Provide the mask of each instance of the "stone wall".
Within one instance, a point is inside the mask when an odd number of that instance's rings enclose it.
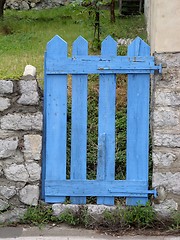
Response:
[[[15,81],[13,80],[0,80],[0,213],[0,222],[3,222],[7,220],[13,221],[22,214],[23,214],[27,205],[37,205],[40,193],[41,164],[42,132],[42,95],[35,78],[27,74],[22,80]]]
[[[68,2],[65,0],[6,0],[5,9],[7,8],[19,10],[28,10],[33,8],[34,9],[43,9],[57,7],[63,5]]]
[[[180,209],[180,53],[161,53],[159,54],[155,54],[155,57],[158,64],[161,63],[163,66],[163,71],[162,75],[155,75],[154,77],[152,102],[153,104],[152,109],[153,145],[153,161],[154,165],[153,176],[153,187],[157,188],[159,195],[155,202],[155,206],[154,206],[157,211],[165,216],[169,215],[173,210]]]

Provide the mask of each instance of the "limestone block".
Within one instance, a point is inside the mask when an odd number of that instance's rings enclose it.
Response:
[[[3,159],[4,166],[6,166],[10,165],[14,163],[23,163],[24,161],[23,153],[21,151],[17,150],[16,151],[13,156],[9,157],[10,158]]]
[[[153,187],[157,187],[161,186],[165,187],[166,191],[171,192],[175,194],[180,195],[180,180],[179,182],[180,176],[180,172],[174,173],[174,174],[170,172],[164,173],[158,172],[154,172],[153,174],[153,178],[152,183]]]
[[[34,2],[30,3],[30,7],[33,8],[36,6],[36,3],[32,3]]]
[[[0,111],[4,111],[6,109],[11,105],[10,100],[11,99],[0,97]]]
[[[163,106],[179,106],[180,104],[180,89],[177,89],[173,91],[171,91],[168,89],[158,89],[155,93],[155,104]]]
[[[13,93],[13,82],[12,81],[0,80],[0,93],[4,94],[9,93]]]
[[[29,178],[29,175],[24,165],[23,164],[19,164],[19,165],[14,163],[14,164],[11,165],[6,167],[4,170],[4,173],[7,179],[14,181],[27,182]]]
[[[156,213],[160,216],[165,218],[166,217],[170,217],[174,211],[176,211],[178,208],[178,204],[172,199],[166,199],[165,201],[160,204],[154,204],[153,207]]]
[[[26,114],[16,113],[10,114],[10,113],[6,115],[1,118],[1,128],[5,130],[5,129],[10,130],[42,130],[42,113],[40,112],[36,112],[38,113],[31,113],[33,114],[28,113]]]
[[[156,108],[154,111],[154,126],[157,127],[169,127],[176,126],[180,124],[180,112],[173,108],[161,107],[160,108]]]
[[[162,153],[164,152],[153,152],[152,156],[153,162],[155,166],[162,166],[166,167],[170,166],[173,162],[177,160],[177,155],[172,152]]]
[[[99,219],[100,215],[102,216],[105,211],[112,211],[116,209],[116,207],[114,206],[96,205],[90,204],[88,206],[88,211],[89,215],[90,215],[97,219],[98,217]]]
[[[86,204],[87,210],[89,215],[90,215],[95,219],[101,218],[104,212],[105,211],[112,211],[116,209],[116,207],[115,206],[111,206],[99,205]],[[56,216],[58,216],[64,212],[69,210],[70,211],[74,212],[74,213],[78,211],[80,206],[81,205],[71,204],[53,204],[52,206],[53,214]]]
[[[34,77],[36,76],[36,68],[34,66],[30,65],[26,65],[23,75],[23,76],[27,76],[30,75]]]
[[[20,91],[22,95],[21,96],[18,100],[17,102],[20,104],[27,105],[37,105],[39,101],[39,95],[37,90],[38,88],[37,89],[37,84],[36,80],[27,81],[25,80],[21,80],[20,82],[19,80]]]
[[[29,178],[30,183],[31,181],[35,181],[40,180],[41,173],[41,169],[39,165],[40,164],[38,164],[34,162],[29,162],[31,163],[26,163],[26,168],[28,172],[30,177]]]
[[[175,53],[177,54],[171,53],[165,53],[167,54],[163,53],[155,53],[155,57],[156,61],[157,64],[162,63],[163,63],[167,64],[167,68],[176,68],[180,66],[180,53]]]
[[[0,223],[11,222],[15,222],[22,218],[25,213],[28,210],[21,208],[15,208],[15,209],[8,211],[5,212],[0,214]]]
[[[0,211],[6,210],[9,206],[8,201],[0,199]]]
[[[40,160],[41,156],[42,144],[42,136],[38,135],[24,135],[24,154],[25,160]]]
[[[39,194],[39,186],[33,185],[29,185],[25,186],[22,190],[21,189],[19,193],[20,201],[25,204],[35,206],[38,204]]]
[[[3,174],[3,167],[0,162],[0,176],[4,175]]]
[[[61,214],[66,211],[71,211],[75,213],[76,212],[79,210],[79,205],[73,204],[53,204],[52,207],[53,213],[55,216],[59,216]]]
[[[10,138],[4,139],[0,139],[0,158],[6,158],[11,156],[15,154],[15,150],[17,149],[18,143],[18,137],[12,137]]]
[[[21,9],[24,10],[29,10],[30,7],[29,6],[27,2],[26,1],[22,1],[21,5]]]
[[[172,134],[160,132],[155,132],[154,134],[153,141],[155,146],[159,146],[172,147],[180,147],[180,134]]]
[[[0,186],[0,194],[6,198],[6,199],[10,199],[12,197],[16,194],[16,190],[15,186],[9,186],[11,187],[5,186]]]
[[[161,75],[162,74],[156,75],[155,80],[156,78],[156,86],[159,88],[167,88],[171,89],[175,88],[179,88],[180,80],[180,70],[179,68],[175,69],[174,68],[172,69],[167,69],[165,73],[165,70],[163,71],[164,73]]]

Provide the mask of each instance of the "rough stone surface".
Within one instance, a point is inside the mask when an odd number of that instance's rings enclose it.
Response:
[[[39,196],[39,186],[35,185],[29,185],[25,186],[22,190],[21,189],[19,193],[20,201],[25,204],[35,206],[38,204]]]
[[[166,218],[171,216],[174,212],[175,211],[179,210],[178,209],[178,204],[172,199],[168,199],[166,200],[160,204],[154,204],[153,206],[156,213],[162,217]]]
[[[41,156],[42,142],[42,136],[38,135],[24,135],[24,156],[26,160],[40,160]]]
[[[42,97],[36,82],[34,73],[34,76],[29,75],[23,76],[21,80],[15,81],[0,81],[0,179],[1,177],[0,186],[0,222],[9,222],[18,220],[26,210],[28,205],[37,205],[39,198],[39,193],[41,174],[41,167],[39,163],[41,159],[42,137]],[[12,5],[17,9],[21,1],[18,0],[18,4]],[[27,6],[28,2],[24,0],[23,4]]]
[[[5,200],[0,199],[0,211],[2,211],[6,210],[9,206],[8,202]]]
[[[0,80],[0,93],[5,94],[13,93],[13,82],[12,81]]]
[[[154,172],[153,175],[153,187],[164,186],[166,190],[175,194],[180,195],[180,186],[179,182],[180,176],[180,172],[174,173],[174,174],[170,172],[163,173],[159,172]]]
[[[116,209],[116,207],[114,206],[96,205],[89,204],[88,207],[88,212],[90,215],[91,216],[92,216],[97,219],[98,218],[102,216],[105,211],[112,211]]]
[[[27,76],[30,75],[34,77],[36,76],[36,68],[35,67],[31,65],[27,65],[25,68],[23,75],[23,76]]]
[[[155,209],[162,214],[160,215],[169,216],[172,209],[180,208],[180,180],[180,127],[179,129],[180,123],[180,53],[163,53],[159,54],[155,54],[155,59],[157,64],[163,64],[162,74],[155,75],[152,82],[152,89],[153,91],[151,100],[152,102],[152,120],[151,124],[153,149],[152,159],[154,164],[152,185],[158,189],[159,197],[155,200],[161,204],[155,205]]]
[[[27,210],[22,208],[14,208],[14,209],[0,214],[0,223],[11,222],[15,222],[22,218]]]
[[[15,186],[9,186],[11,187],[4,186],[0,186],[0,194],[6,198],[6,199],[10,199],[12,197],[16,194],[16,190]]]
[[[105,210],[106,211],[112,211],[116,209],[116,207],[115,206],[111,206],[99,205],[86,204],[85,206],[87,209],[87,213],[95,219],[97,220],[97,219],[101,218]],[[82,205],[70,204],[54,204],[52,205],[53,213],[56,216],[58,216],[64,212],[69,210],[75,213],[76,212],[77,212]]]
[[[173,133],[166,133],[162,132],[162,133],[157,131],[157,132],[154,133],[154,145],[157,146],[171,147],[178,148],[180,147],[180,132],[179,134]]]
[[[8,109],[11,104],[10,101],[10,99],[6,98],[0,97],[0,112],[6,110],[4,109]]]
[[[12,114],[8,114],[1,118],[1,128],[5,130],[5,129],[14,130],[42,130],[42,113],[38,112],[36,113],[29,114],[31,113],[24,114],[16,113]]]
[[[22,1],[21,5],[21,9],[24,10],[29,10],[30,8],[29,4],[25,1]]]
[[[22,94],[20,98],[19,98],[17,102],[20,104],[27,105],[37,105],[39,101],[39,95],[37,91],[37,84],[36,80],[26,81],[27,80],[22,80],[19,82],[20,90],[21,94]]]
[[[14,181],[27,182],[29,178],[29,175],[24,165],[23,164],[19,164],[19,165],[14,163],[14,164],[11,165],[4,169],[4,173],[7,179]]]
[[[52,207],[53,213],[55,216],[59,216],[61,214],[66,211],[70,211],[69,210],[75,213],[76,212],[79,210],[79,205],[73,204],[53,204]]]
[[[6,0],[5,8],[15,9],[18,10],[29,10],[30,8],[39,9],[50,8],[59,6],[63,5],[67,3],[67,0],[23,0],[25,1],[19,0]]]
[[[38,164],[34,162],[29,162],[31,163],[26,163],[26,168],[28,172],[30,177],[29,176],[29,181],[35,181],[40,180],[41,173],[41,169],[39,165],[40,164]]]
[[[167,167],[169,166],[174,162],[178,159],[177,158],[176,154],[175,154],[172,152],[165,153],[161,152],[157,151],[159,152],[153,152],[153,161],[155,162],[153,162],[155,166],[160,166],[158,165]]]
[[[14,153],[15,155],[15,150],[17,149],[18,143],[18,137],[11,137],[13,138],[1,139],[0,140],[0,158],[6,158],[13,155]]]
[[[157,105],[166,106],[179,106],[180,104],[180,88],[178,89],[173,90],[175,91],[171,91],[168,89],[164,89],[160,88],[162,89],[158,89],[155,94],[155,101]]]
[[[162,127],[164,128],[172,126],[178,126],[179,128],[180,120],[180,112],[173,108],[165,107],[166,108],[161,107],[160,108],[156,108],[154,111],[154,126],[157,127]]]

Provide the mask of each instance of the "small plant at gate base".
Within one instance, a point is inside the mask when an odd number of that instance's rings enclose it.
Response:
[[[175,212],[172,217],[172,218],[173,224],[172,222],[171,228],[175,230],[180,230],[180,211],[176,212]]]
[[[149,202],[144,206],[140,205],[131,207],[126,210],[125,212],[124,219],[126,223],[130,226],[141,228],[142,227],[150,227],[152,226],[155,219],[155,213],[152,207]]]
[[[139,228],[143,228],[152,227],[155,220],[155,214],[152,207],[148,202],[145,207],[140,205],[127,208],[124,209],[120,208],[117,209],[112,212],[106,211],[104,213],[104,223],[103,221],[104,226],[110,228],[114,229],[134,227]]]
[[[38,226],[39,226],[50,223],[51,222],[55,222],[59,220],[53,215],[53,213],[52,208],[48,206],[39,205],[34,207],[32,206],[29,207],[24,215],[23,220],[22,218],[21,223],[28,224],[32,224]]]

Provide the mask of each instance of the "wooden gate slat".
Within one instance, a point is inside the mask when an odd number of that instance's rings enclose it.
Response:
[[[55,179],[60,180],[66,180],[66,138],[67,116],[67,76],[65,75],[57,76],[59,75],[46,75],[46,87],[45,91],[46,99],[46,134],[46,180],[51,180]],[[59,36],[55,36],[47,45],[47,58],[55,61],[60,58],[63,59],[67,59],[67,43],[62,39]],[[65,202],[65,197],[45,196],[46,202]],[[58,91],[61,90],[61,93]]]
[[[98,147],[103,146],[105,152],[101,157],[100,148],[98,152],[97,180],[113,180],[115,177],[115,113],[116,79],[116,74],[100,74],[99,85],[99,104],[98,127]],[[102,57],[114,56],[118,55],[117,54],[117,43],[109,35],[102,43],[101,52]],[[101,204],[114,205],[114,197],[97,197],[97,204]],[[102,142],[102,136],[105,139]]]
[[[127,161],[126,159],[127,167],[127,180],[142,180],[148,182],[148,178],[149,142],[149,104],[150,82],[150,78],[149,74],[129,74],[128,77],[127,105]],[[128,56],[150,56],[150,47],[143,41],[139,38],[136,38],[131,44],[128,48]],[[143,198],[126,198],[126,205],[135,205],[138,203],[145,204],[148,199],[148,195]],[[147,186],[148,189],[148,183]]]
[[[136,38],[128,48],[128,56],[117,56],[117,43],[109,36],[103,41],[102,45],[101,56],[88,56],[88,42],[80,36],[73,44],[73,54],[72,58],[67,58],[67,43],[58,36],[55,36],[47,45],[47,51],[45,57],[45,76],[43,142],[42,191],[42,197],[47,202],[65,202],[66,196],[70,196],[71,202],[78,204],[86,204],[86,196],[97,196],[97,204],[113,205],[115,196],[126,197],[127,205],[145,204],[147,202],[149,193],[155,194],[155,190],[148,190],[148,178],[149,114],[150,74],[157,70],[161,71],[161,67],[154,64],[154,57],[150,57],[150,49],[148,45],[139,38]],[[127,158],[126,162],[127,180],[115,180],[115,119],[116,77],[115,73],[128,73],[127,121]],[[86,180],[87,128],[87,73],[100,73],[99,88],[98,141],[97,180]],[[72,117],[71,140],[71,173],[70,180],[66,180],[66,175],[67,109],[67,74],[73,74],[72,79]]]
[[[83,180],[86,179],[86,163],[87,141],[87,87],[87,83],[88,75],[73,75],[72,78],[72,118],[71,141],[71,179],[79,179]],[[84,38],[80,37],[74,42],[72,53],[73,57],[84,55],[88,55],[88,42]],[[70,199],[72,203],[79,204],[86,204],[86,197],[71,197]]]

